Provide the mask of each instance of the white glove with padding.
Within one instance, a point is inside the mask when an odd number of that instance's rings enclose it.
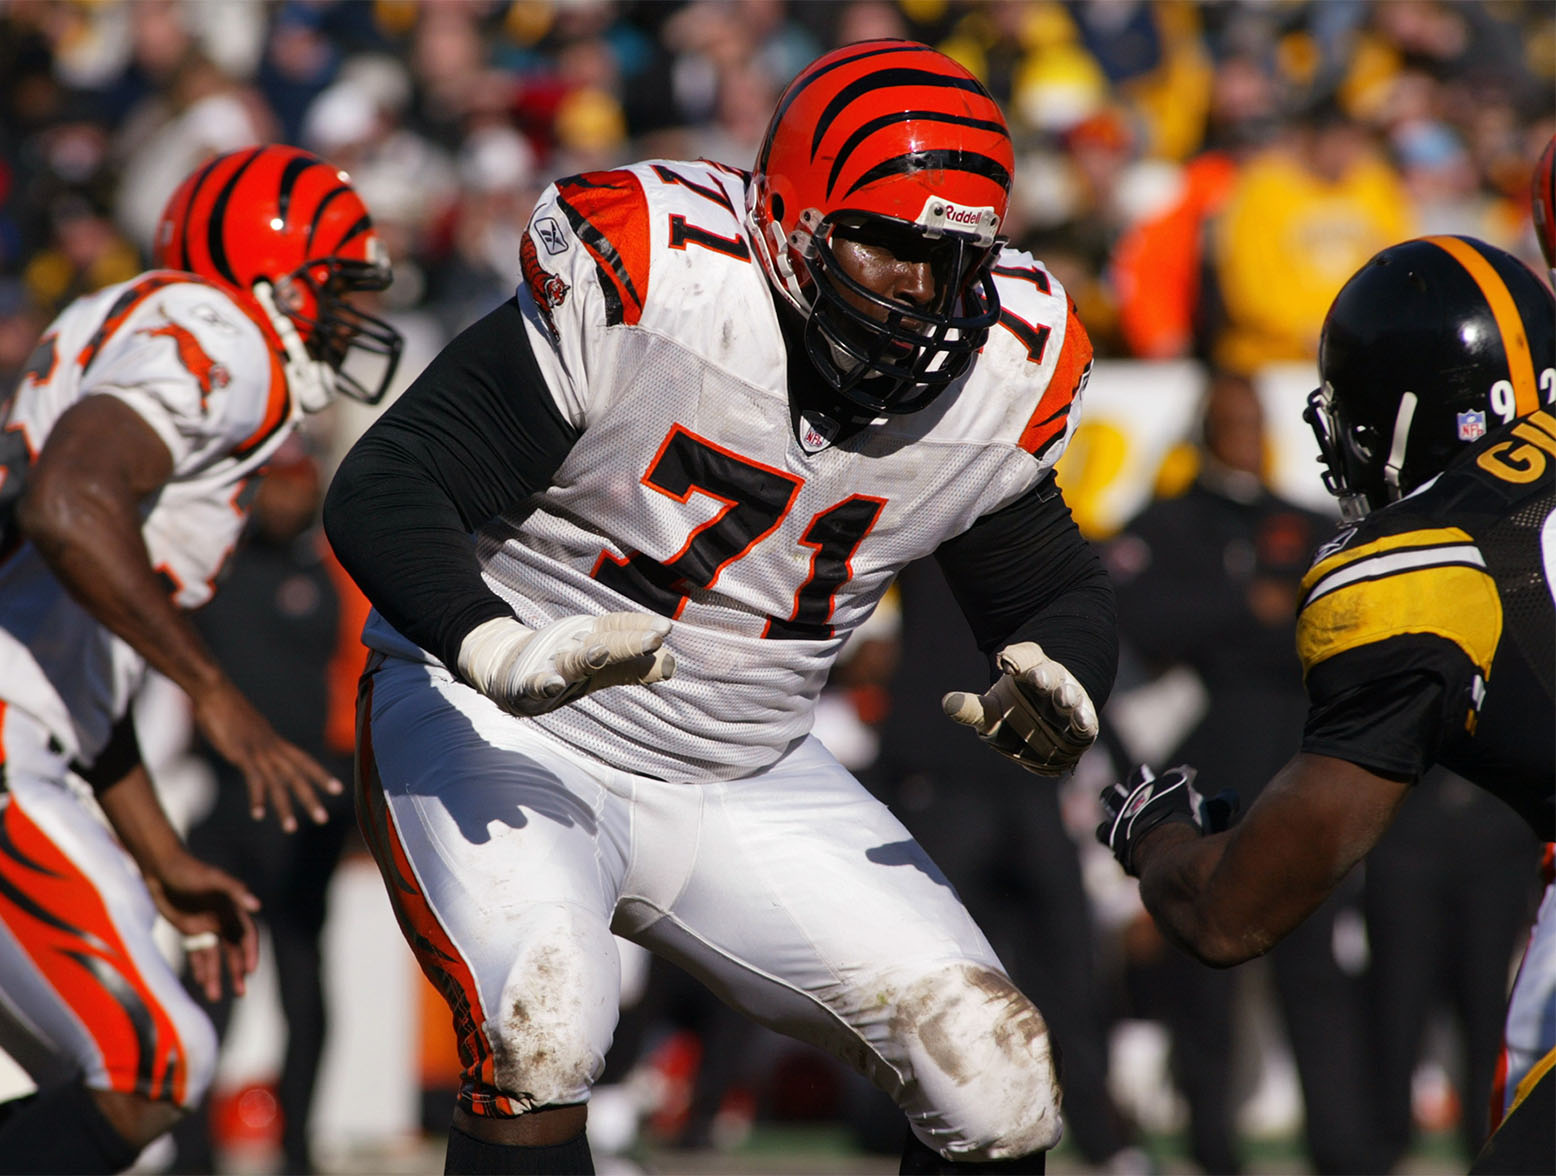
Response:
[[[984,694],[956,691],[945,694],[941,704],[948,718],[974,728],[985,743],[1031,772],[1054,777],[1072,769],[1098,736],[1099,726],[1095,708],[1081,684],[1063,665],[1046,656],[1037,643],[1023,642],[1004,647],[995,657],[1002,674]]]
[[[675,658],[661,646],[672,626],[668,619],[650,614],[620,612],[591,616],[565,617],[535,630],[511,618],[494,618],[474,628],[462,641],[458,656],[458,671],[465,680],[510,713],[527,716],[544,714],[595,690],[611,686],[655,683],[672,677]]]

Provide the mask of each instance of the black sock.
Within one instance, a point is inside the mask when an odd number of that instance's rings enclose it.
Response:
[[[921,1142],[910,1130],[907,1134],[899,1170],[900,1176],[938,1176],[942,1174],[969,1173],[1007,1173],[1025,1176],[1042,1176],[1045,1170],[1045,1152],[1037,1152],[1007,1160],[978,1162],[948,1160]]]
[[[581,1131],[571,1139],[555,1145],[543,1146],[507,1145],[482,1141],[453,1126],[450,1130],[446,1153],[445,1176],[593,1176],[595,1171],[585,1131]]]
[[[83,1176],[105,1176],[125,1170],[138,1158],[140,1148],[124,1139],[104,1116],[87,1088],[78,1080],[22,1100],[28,1103],[5,1116],[0,1127],[0,1175],[13,1176],[52,1174],[79,1174]]]

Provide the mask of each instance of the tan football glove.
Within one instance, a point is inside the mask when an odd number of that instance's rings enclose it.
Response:
[[[995,657],[1002,674],[985,694],[954,691],[943,696],[942,706],[947,716],[976,730],[983,741],[998,752],[1038,775],[1056,776],[1071,770],[1097,737],[1099,729],[1095,708],[1080,683],[1064,666],[1045,655],[1038,643],[1024,642],[1005,647]]]
[[[534,630],[511,618],[496,618],[479,625],[464,637],[457,660],[460,676],[511,714],[530,716],[546,713],[598,689],[611,686],[655,683],[670,678],[674,672],[674,657],[661,647],[672,626],[669,619],[651,614],[623,612],[589,616],[566,617]]]

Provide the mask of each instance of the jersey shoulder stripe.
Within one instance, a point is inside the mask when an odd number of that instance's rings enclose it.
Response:
[[[233,457],[239,460],[244,459],[266,444],[278,431],[286,426],[291,418],[291,402],[289,385],[278,347],[273,345],[266,348],[270,368],[268,392],[265,414],[259,426],[247,437],[234,448]]]
[[[639,177],[625,169],[571,176],[557,182],[557,205],[596,265],[605,299],[608,325],[638,323],[648,291],[651,241],[646,198]]]
[[[1301,600],[1308,600],[1335,575],[1354,564],[1404,550],[1435,550],[1473,544],[1470,534],[1457,527],[1441,527],[1410,530],[1350,545],[1359,536],[1353,533],[1345,545],[1318,559],[1303,577],[1300,586]]]
[[[1463,529],[1451,527],[1422,529],[1390,535],[1341,550],[1318,561],[1303,580],[1296,646],[1305,673],[1337,654],[1407,634],[1433,635],[1457,645],[1482,674],[1488,677],[1503,629],[1501,596],[1479,548]]]
[[[1073,301],[1068,300],[1061,349],[1052,374],[1018,442],[1021,448],[1039,457],[1058,439],[1064,435],[1071,410],[1089,378],[1093,359],[1093,347],[1088,334],[1078,318]],[[1002,322],[1007,311],[1002,310]]]
[[[84,372],[98,356],[108,341],[132,314],[139,305],[158,290],[177,283],[211,284],[196,275],[171,271],[152,271],[130,282],[115,300],[103,320],[77,356],[76,366]]]

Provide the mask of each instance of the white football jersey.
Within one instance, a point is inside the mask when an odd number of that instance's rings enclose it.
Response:
[[[144,660],[71,598],[30,543],[21,543],[11,515],[18,492],[6,493],[6,481],[23,477],[61,414],[88,395],[111,395],[129,405],[166,444],[174,463],[166,486],[143,506],[142,533],[151,562],[175,603],[189,610],[205,603],[245,524],[251,482],[299,419],[272,332],[220,289],[188,274],[155,271],[76,300],[46,329],[5,411],[0,437],[0,528],[0,700],[37,718],[75,759],[90,764],[127,707],[145,672]]]
[[[605,689],[528,722],[613,765],[667,780],[729,779],[760,771],[810,730],[812,706],[846,637],[869,616],[901,568],[1028,491],[1057,460],[1072,430],[1092,351],[1060,283],[1026,253],[1006,249],[994,270],[1004,310],[970,370],[919,413],[888,417],[834,445],[835,425],[819,417],[791,426],[787,357],[772,293],[747,239],[745,174],[711,162],[652,161],[562,181],[542,194],[523,241],[524,286],[518,291],[533,350],[561,413],[582,432],[548,488],[487,523],[475,537],[487,584],[531,627],[576,614],[629,610],[658,612],[676,620],[666,644],[677,660],[674,679],[654,686]],[[375,616],[367,643],[399,656],[427,657]]]

